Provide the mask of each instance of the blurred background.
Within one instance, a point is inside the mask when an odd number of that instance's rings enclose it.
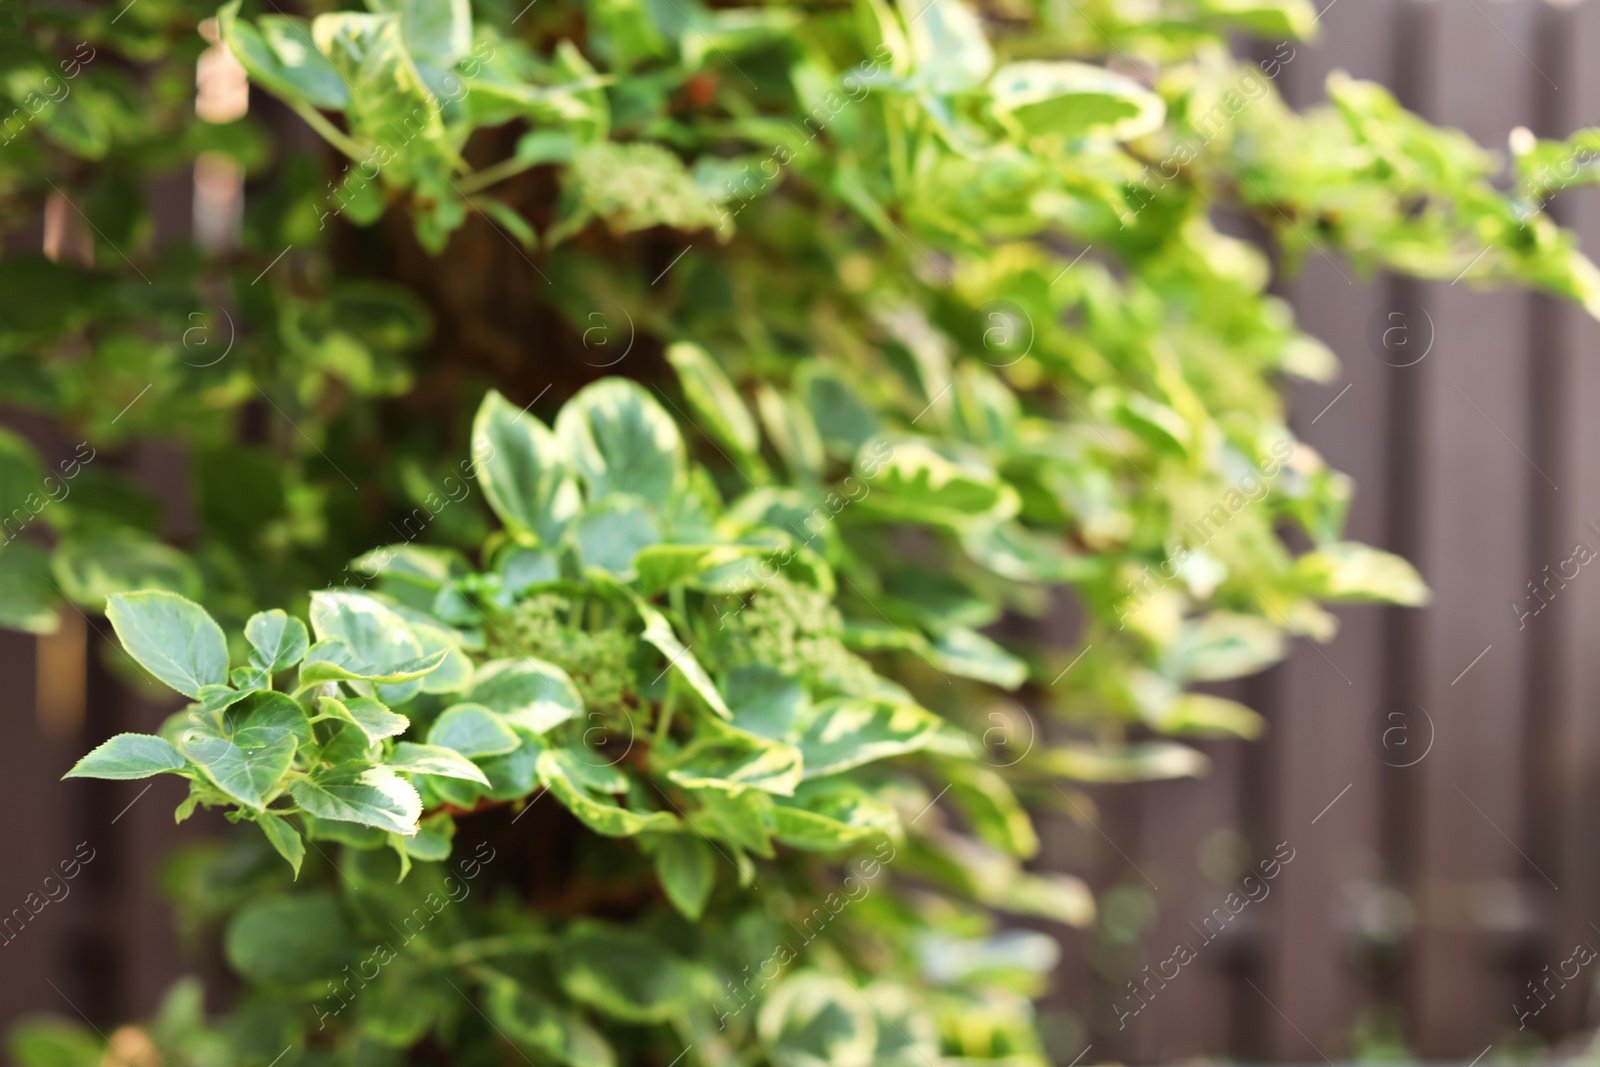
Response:
[[[1206,778],[1094,789],[1095,808],[1043,813],[1047,867],[1086,876],[1101,905],[1093,930],[1049,929],[1064,942],[1063,964],[1043,1010],[1057,1061],[1167,1063],[1198,1059],[1298,1062],[1414,1057],[1462,1061],[1585,1046],[1599,1020],[1600,848],[1600,569],[1600,453],[1600,327],[1575,307],[1541,297],[1359,276],[1348,263],[1313,256],[1280,290],[1343,361],[1344,377],[1328,387],[1301,385],[1290,399],[1294,431],[1357,482],[1348,535],[1411,558],[1435,592],[1427,609],[1345,608],[1333,643],[1297,642],[1289,660],[1260,676],[1216,690],[1261,710],[1270,724],[1262,740],[1200,743],[1212,765]],[[176,844],[217,833],[222,820],[202,815],[178,829],[168,814],[182,797],[182,782],[57,782],[90,745],[120,730],[153,730],[170,710],[126,691],[102,664],[109,633],[103,621],[74,615],[46,639],[0,631],[0,712],[11,727],[0,753],[0,805],[10,846],[0,867],[0,1028],[30,1010],[68,1011],[68,999],[96,1019],[147,1014],[175,976],[196,972],[224,984],[221,964],[164,902],[161,880],[183,878],[182,863],[161,863]],[[1529,0],[1333,0],[1322,8],[1319,42],[1260,52],[1283,63],[1276,86],[1297,108],[1319,100],[1332,69],[1391,85],[1408,107],[1502,151],[1520,126],[1546,137],[1600,124],[1600,5]],[[164,502],[166,535],[184,539],[189,475],[181,451],[152,440],[112,458]],[[188,238],[237,205],[201,211],[218,179],[201,173],[162,192],[169,234]],[[1600,192],[1578,189],[1553,206],[1591,254],[1600,246]],[[45,217],[31,233],[6,234],[5,247],[71,254],[72,220]],[[49,463],[72,456],[75,446],[0,408],[0,422],[31,438]],[[1046,634],[1069,646],[1077,622],[1065,603]],[[42,878],[75,863],[61,899],[45,899]]]

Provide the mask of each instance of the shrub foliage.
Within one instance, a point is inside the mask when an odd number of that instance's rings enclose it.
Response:
[[[1332,636],[1331,601],[1425,602],[1427,589],[1405,561],[1340,536],[1351,486],[1285,426],[1283,376],[1331,381],[1338,364],[1267,289],[1277,267],[1338,253],[1356,268],[1530,286],[1600,307],[1595,269],[1542,210],[1551,193],[1587,178],[1587,132],[1568,142],[1515,141],[1509,189],[1492,153],[1403,111],[1383,88],[1334,75],[1323,106],[1294,113],[1273,88],[1316,25],[1303,0],[1164,3],[877,0],[709,6],[699,0],[371,0],[365,10],[142,0],[81,14],[30,3],[0,16],[8,57],[0,166],[8,225],[45,214],[49,258],[0,258],[0,373],[7,399],[49,416],[71,455],[50,468],[22,437],[0,433],[0,622],[44,633],[66,603],[111,620],[107,667],[187,698],[156,733],[116,735],[85,756],[68,777],[186,779],[180,820],[203,806],[256,826],[174,860],[169,880],[187,925],[221,931],[228,962],[248,984],[229,1017],[208,1021],[188,983],[139,1034],[169,1063],[466,1062],[847,1065],[1043,1060],[1031,1010],[1058,952],[1052,939],[1002,916],[1086,925],[1095,903],[1077,878],[1028,868],[1040,844],[1027,809],[1086,810],[1081,785],[1202,773],[1205,761],[1182,738],[1258,734],[1255,711],[1190,686],[1254,673],[1283,656],[1285,635]],[[195,535],[176,544],[125,460],[130,441],[172,439],[188,459]],[[16,1059],[37,1065],[97,1062],[94,1036],[42,1022],[16,1032]],[[156,226],[160,186],[194,171],[195,242]],[[1064,588],[1082,611],[1069,648],[1034,637]],[[1259,40],[1248,62],[1225,47],[1241,31]]]

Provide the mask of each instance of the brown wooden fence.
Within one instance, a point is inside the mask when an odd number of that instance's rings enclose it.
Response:
[[[1493,1058],[1600,1023],[1582,945],[1600,943],[1600,570],[1568,579],[1578,542],[1600,553],[1600,326],[1572,307],[1525,294],[1486,294],[1460,284],[1358,278],[1347,264],[1314,257],[1285,289],[1306,326],[1342,356],[1346,375],[1332,386],[1296,389],[1294,429],[1358,483],[1349,533],[1415,560],[1435,592],[1426,610],[1342,609],[1339,638],[1321,649],[1299,641],[1289,661],[1234,688],[1271,723],[1262,742],[1204,744],[1215,768],[1207,779],[1097,790],[1095,813],[1044,816],[1048,866],[1086,873],[1107,904],[1095,932],[1066,932],[1064,963],[1043,1011],[1058,1062],[1160,1062],[1204,1056],[1308,1063],[1374,1053],[1397,1043],[1426,1058]],[[103,621],[71,617],[62,634],[40,641],[0,633],[0,808],[6,841],[0,866],[0,914],[39,907],[26,926],[0,934],[0,1025],[38,1008],[107,1021],[148,1012],[171,977],[207,964],[184,957],[155,883],[158,860],[178,839],[207,832],[207,824],[171,825],[181,783],[61,783],[56,779],[88,744],[120,730],[153,730],[166,712],[126,694],[96,663]],[[1299,47],[1277,83],[1297,107],[1320,101],[1325,73],[1337,68],[1393,86],[1407,105],[1499,148],[1518,124],[1550,137],[1600,122],[1600,7],[1524,0],[1335,0],[1324,7],[1319,44]],[[1225,924],[1205,921],[1274,849],[1281,860],[1266,894]],[[1600,192],[1568,193],[1553,210],[1600,250]],[[179,456],[146,446],[127,459],[157,489],[183,485]],[[1405,358],[1369,344],[1372,323],[1405,331]],[[1173,980],[1158,980],[1179,942],[1195,952]],[[24,426],[48,453],[72,450],[41,426]],[[1520,618],[1510,603],[1549,606]],[[1135,1017],[1113,1007],[1145,1003]]]
[[[1306,1063],[1373,1053],[1398,1041],[1426,1058],[1493,1058],[1600,1024],[1590,946],[1600,946],[1600,582],[1578,565],[1577,543],[1600,553],[1600,327],[1575,308],[1539,296],[1477,292],[1467,284],[1357,278],[1348,264],[1314,257],[1285,289],[1306,327],[1338,352],[1346,371],[1339,383],[1295,389],[1292,426],[1358,484],[1349,533],[1415,560],[1435,593],[1428,609],[1341,609],[1338,640],[1319,649],[1300,641],[1289,661],[1238,688],[1271,722],[1264,741],[1206,745],[1216,767],[1209,779],[1103,792],[1097,829],[1059,818],[1053,841],[1058,856],[1093,857],[1096,885],[1147,890],[1158,911],[1139,951],[1106,950],[1107,935],[1078,939],[1053,1002],[1084,1017],[1062,1034],[1096,1046],[1087,1060],[1167,1061],[1205,1055]],[[1297,107],[1320,101],[1325,73],[1336,68],[1392,86],[1408,106],[1502,151],[1519,124],[1545,137],[1600,123],[1600,5],[1480,0],[1335,0],[1324,8],[1322,41],[1299,51],[1278,84]],[[1295,850],[1262,902],[1249,904],[1211,945],[1203,921],[1240,883],[1237,862],[1268,857],[1281,841]],[[1600,246],[1600,194],[1587,190],[1564,195],[1552,208],[1591,252]],[[1164,987],[1141,981],[1185,941],[1198,956]],[[1110,1004],[1137,979],[1149,1006],[1123,1022]],[[1373,350],[1373,321],[1408,331],[1409,350]],[[1064,1063],[1076,1052],[1066,1039],[1054,1050]]]

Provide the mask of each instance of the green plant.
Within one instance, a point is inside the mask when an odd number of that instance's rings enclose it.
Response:
[[[1087,919],[1093,904],[1078,881],[1021,871],[1038,844],[1014,794],[981,758],[984,748],[851,651],[829,563],[791,535],[724,507],[702,467],[688,465],[677,426],[648,392],[623,379],[589,385],[563,407],[553,431],[491,392],[473,424],[474,472],[505,529],[484,545],[484,573],[454,552],[396,544],[357,561],[377,588],[312,593],[309,625],[279,610],[255,614],[233,642],[199,605],[165,590],[112,594],[107,613],[125,650],[156,678],[194,702],[154,735],[119,734],[86,756],[68,776],[134,778],[174,772],[191,783],[179,819],[206,805],[254,823],[305,885],[248,902],[228,924],[229,962],[262,988],[252,1009],[294,1019],[314,1004],[318,1034],[290,1030],[290,1044],[409,1046],[430,1032],[456,1034],[453,1056],[490,1055],[500,1039],[565,1063],[623,1062],[673,1043],[796,1062],[938,1054],[938,1043],[1034,1050],[1025,998],[1039,976],[1010,964],[956,989],[913,991],[902,976],[921,951],[956,953],[990,922],[962,899],[1073,923]],[[487,858],[450,862],[459,819],[510,803],[514,822],[548,796],[587,831],[574,870],[544,872],[543,894],[568,883],[630,918],[627,926],[589,915],[590,908],[443,907]],[[948,780],[982,840],[956,836],[930,808],[929,780]],[[891,869],[949,894],[939,908],[872,897]],[[857,469],[870,485],[895,456],[868,447]],[[373,941],[352,985],[348,966]],[[980,1016],[983,1039],[959,1035]]]
[[[1027,1009],[1051,950],[1017,933],[991,940],[982,904],[1081,923],[1090,902],[1072,879],[1023,872],[1038,845],[1024,808],[1060,805],[1068,785],[1200,773],[1205,762],[1181,737],[1259,733],[1256,713],[1188,686],[1252,673],[1282,657],[1284,634],[1331,635],[1327,600],[1424,601],[1427,590],[1404,561],[1340,539],[1350,486],[1284,426],[1280,377],[1332,378],[1336,361],[1268,291],[1268,257],[1212,225],[1218,210],[1253,218],[1292,266],[1307,253],[1344,253],[1358,268],[1531,285],[1598,307],[1593,267],[1543,212],[1545,197],[1592,174],[1570,166],[1594,138],[1514,144],[1515,186],[1501,192],[1492,155],[1403,111],[1379,86],[1332,78],[1328,105],[1296,115],[1271,86],[1315,21],[1305,2],[777,4],[374,0],[367,11],[222,8],[212,29],[262,92],[246,117],[196,123],[190,95],[205,5],[143,0],[80,18],[29,5],[0,26],[15,61],[0,175],[11,217],[60,196],[89,220],[95,266],[0,259],[0,384],[99,452],[46,507],[39,459],[19,438],[0,437],[0,513],[25,516],[0,549],[2,621],[45,631],[61,599],[110,614],[131,655],[195,702],[154,741],[109,741],[78,772],[172,770],[303,868],[297,883],[255,837],[180,860],[171,877],[188,919],[226,922],[232,962],[260,986],[214,1034],[184,987],[152,1033],[173,1057],[401,1059],[494,1057],[507,1041],[535,1060],[701,1062],[1038,1057]],[[250,179],[235,246],[156,246],[143,180],[219,158]],[[175,437],[193,459],[199,536],[181,547],[160,540],[155,506],[112,466],[119,446],[143,436]],[[364,965],[364,942],[473,869],[508,895],[447,908],[337,1016],[322,972]],[[852,879],[871,888],[758,986],[727,993],[789,946],[780,924]],[[1073,648],[996,635],[1002,616],[1041,615],[1063,585],[1085,610]],[[1259,64],[1236,61],[1225,40],[1241,29],[1278,42]],[[1046,745],[1022,705],[1065,719],[1070,738]],[[539,698],[513,707],[476,691],[486,677]],[[298,121],[328,147],[308,155],[285,130]],[[1277,535],[1287,526],[1313,545],[1296,556]],[[452,848],[453,827],[495,842]]]

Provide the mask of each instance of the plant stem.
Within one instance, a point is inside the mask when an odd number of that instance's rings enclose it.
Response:
[[[472,173],[462,178],[457,184],[458,190],[465,196],[471,195],[538,165],[538,162],[522,161],[513,157]]]
[[[291,102],[292,109],[309,125],[335,147],[354,161],[360,161],[368,155],[357,142],[335,126],[317,110],[301,102]]]

